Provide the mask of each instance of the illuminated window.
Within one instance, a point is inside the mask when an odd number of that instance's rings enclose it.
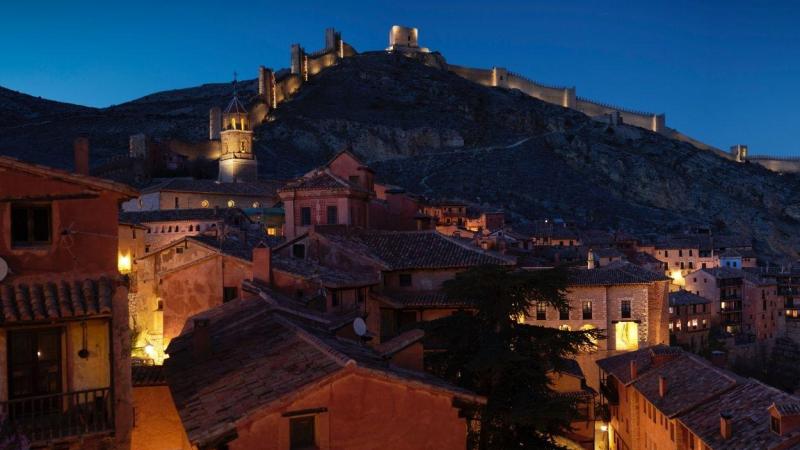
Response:
[[[260,207],[260,203],[256,201],[257,202],[253,202],[252,205],[253,208],[258,208]]]
[[[543,302],[538,302],[536,305],[536,320],[546,320],[546,304]]]
[[[118,258],[118,271],[123,274],[131,273],[131,257],[129,254],[125,254],[119,253]]]
[[[563,324],[558,326],[558,329],[562,331],[571,331],[571,327],[569,325]]]
[[[582,304],[582,315],[584,320],[591,320],[592,318],[592,302],[590,301],[583,301]]]
[[[209,206],[209,201],[204,199],[204,200],[201,201],[201,207],[206,208]]]
[[[246,152],[246,143],[243,139],[243,141],[240,141],[240,151],[242,152]]]
[[[277,235],[277,231],[275,227],[268,227],[267,230],[267,234],[270,236],[275,236]]]
[[[615,329],[615,336],[616,350],[634,350],[638,349],[638,324],[634,322],[619,322],[614,325]]]
[[[230,200],[227,202],[227,206],[230,208],[236,207],[235,206],[235,202],[234,200]]]

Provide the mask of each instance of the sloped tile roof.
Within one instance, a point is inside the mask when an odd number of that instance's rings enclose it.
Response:
[[[389,231],[369,230],[338,226],[322,226],[314,228],[316,232],[343,246],[351,248],[379,262],[388,270],[455,268],[470,267],[489,264],[502,265],[514,265],[513,258],[504,257],[469,245],[457,242],[434,231]]]
[[[767,409],[774,403],[800,401],[797,397],[763,384],[755,380],[749,379],[731,390],[705,402],[694,409],[678,416],[678,420],[713,449],[761,449],[776,448],[778,444],[797,439],[797,432],[782,436],[770,431],[770,415]],[[720,413],[725,413],[731,416],[732,433],[730,439],[723,439],[720,433]]]
[[[471,302],[461,299],[450,299],[444,291],[420,291],[408,292],[384,291],[378,294],[374,293],[372,295],[400,308],[442,308],[465,307],[474,306]]]
[[[132,382],[134,387],[157,386],[162,385],[166,385],[166,378],[164,370],[164,366],[156,365],[132,365]]]
[[[17,323],[51,321],[62,319],[76,319],[110,314],[112,310],[112,299],[115,289],[113,281],[108,278],[100,278],[78,281],[56,280],[49,282],[26,283],[22,282],[17,284],[5,283],[0,287],[0,309],[2,313],[0,320],[0,325],[8,325]]]
[[[622,383],[627,384],[633,381],[630,371],[630,361],[636,361],[637,371],[637,375],[641,376],[654,366],[657,357],[668,359],[676,358],[683,353],[681,349],[677,347],[671,347],[664,345],[657,345],[608,357],[597,361],[597,364],[602,370],[615,377]]]
[[[256,299],[240,300],[225,303],[203,315],[208,318],[212,352],[204,355],[192,351],[192,331],[186,332],[172,340],[167,350],[170,356],[165,363],[167,380],[184,427],[192,443],[201,445],[232,430],[236,421],[255,411],[265,408],[315,382],[319,382],[344,370],[354,370],[392,380],[426,387],[434,391],[475,401],[483,401],[472,393],[450,385],[437,378],[391,365],[371,348],[352,341],[336,337],[325,328],[315,326],[310,322],[273,309],[267,302]]]
[[[275,255],[272,257],[272,269],[281,271],[301,277],[305,278],[318,280],[323,286],[333,288],[361,287],[374,285],[380,282],[379,275],[374,272],[369,272],[352,270],[348,270],[344,267],[337,269],[321,265],[309,259],[300,259]]]
[[[280,189],[281,192],[288,191],[312,190],[353,189],[351,190],[365,191],[363,187],[343,179],[331,173],[327,170],[319,170],[289,183]]]
[[[250,232],[239,235],[229,235],[224,239],[220,239],[215,236],[200,235],[187,237],[188,240],[199,242],[224,254],[248,261],[252,261],[252,250],[262,242],[270,247],[274,247],[283,242],[283,237],[271,236],[261,233]]]
[[[705,298],[685,290],[680,290],[669,293],[669,306],[680,306],[702,304],[707,304],[711,303],[711,300]]]
[[[116,192],[130,198],[136,197],[139,193],[134,188],[124,184],[101,178],[79,174],[41,165],[24,162],[12,157],[0,156],[0,167],[5,167],[22,172],[35,174],[50,178],[81,185],[96,189],[112,191]]]
[[[275,196],[278,188],[282,185],[282,182],[265,180],[252,182],[222,183],[214,180],[202,179],[172,178],[166,180],[162,180],[142,189],[142,193],[162,192],[164,191],[237,195],[265,197],[271,198]]]
[[[608,285],[631,284],[646,284],[658,281],[665,281],[670,279],[661,273],[656,273],[635,265],[622,261],[618,261],[602,267],[591,269],[585,268],[572,268],[568,269],[569,279],[571,285]]]
[[[171,209],[159,210],[119,212],[119,223],[139,224],[158,222],[188,221],[191,220],[221,220],[231,216],[238,215],[242,217],[247,217],[241,209],[237,208],[193,208],[189,209]]]
[[[644,371],[633,383],[634,388],[638,391],[661,412],[670,417],[694,407],[723,392],[737,385],[737,378],[730,374],[714,366],[709,362],[693,355],[683,353],[669,362]],[[665,397],[660,396],[659,387],[661,376],[665,379],[667,389]]]

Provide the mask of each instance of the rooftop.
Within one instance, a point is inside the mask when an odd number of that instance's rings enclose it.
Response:
[[[96,279],[72,280],[54,280],[46,282],[26,283],[22,282],[15,284],[4,282],[0,287],[0,325],[9,325],[30,322],[50,322],[60,320],[78,319],[110,315],[112,310],[112,299],[116,288],[114,280],[105,277]]]
[[[663,275],[623,261],[618,261],[602,267],[590,269],[585,267],[568,269],[570,284],[579,286],[633,284],[646,284],[658,281],[666,281],[670,279]]]
[[[305,176],[287,184],[278,190],[281,192],[307,190],[350,190],[365,191],[365,189],[359,185],[343,179],[333,174],[328,170],[318,170],[310,174]]]
[[[489,252],[444,236],[433,230],[419,231],[391,231],[369,230],[351,227],[337,226],[320,226],[315,228],[315,232],[335,243],[350,247],[364,255],[377,261],[388,270],[459,268],[490,264],[503,265],[514,265],[514,259],[497,253]]]
[[[318,280],[323,286],[331,288],[338,288],[359,287],[375,285],[380,282],[378,274],[373,272],[367,273],[360,271],[347,270],[345,266],[340,269],[333,268],[321,265],[309,259],[300,259],[273,255],[272,260],[272,266],[273,270],[277,270],[305,278]]]
[[[375,351],[356,342],[336,337],[312,321],[276,310],[265,301],[250,299],[229,302],[208,312],[211,353],[205,354],[192,351],[192,330],[172,340],[168,349],[169,357],[165,363],[167,378],[176,406],[191,443],[202,445],[233,430],[237,421],[258,410],[268,410],[281,400],[296,394],[313,383],[320,383],[353,373],[379,378],[393,382],[404,383],[428,390],[434,394],[453,396],[469,401],[484,401],[480,397],[426,374],[396,367],[388,362]]]
[[[712,302],[710,300],[685,290],[678,290],[680,291],[669,292],[669,306],[683,306],[687,305],[708,304]]]
[[[221,220],[235,215],[247,217],[239,208],[194,208],[192,209],[170,209],[142,211],[119,212],[119,223],[137,224],[159,222],[189,221],[200,220]]]
[[[200,243],[217,251],[223,254],[248,261],[252,261],[252,250],[262,242],[271,248],[278,245],[283,241],[283,237],[270,236],[263,233],[254,233],[250,232],[238,234],[229,234],[223,240],[216,236],[199,235],[186,237],[186,239]]]
[[[205,179],[173,178],[161,180],[142,189],[142,194],[167,191],[172,192],[183,192],[217,194],[238,195],[247,196],[266,197],[273,198],[283,182],[275,181],[265,181],[228,183],[224,183],[213,180]]]
[[[461,299],[450,299],[444,291],[400,292],[384,291],[379,293],[373,293],[373,296],[397,308],[453,308],[468,307],[473,305],[469,301]]]
[[[768,409],[773,403],[788,402],[797,402],[798,398],[754,380],[749,379],[732,389],[714,398],[708,400],[692,410],[678,416],[678,420],[713,449],[776,448],[776,444],[799,438],[797,432],[787,436],[780,436],[770,430],[770,416]],[[730,414],[732,432],[730,439],[723,439],[720,434],[720,413]]]

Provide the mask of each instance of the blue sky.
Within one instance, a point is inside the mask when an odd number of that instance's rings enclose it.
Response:
[[[421,44],[442,52],[451,63],[480,67],[503,66],[543,83],[576,86],[578,95],[635,109],[667,113],[667,125],[724,149],[735,143],[749,144],[751,153],[800,154],[795,128],[798,122],[800,54],[800,2],[680,1],[651,2],[513,1],[337,1],[271,2],[173,1],[102,2],[98,1],[47,1],[4,3],[0,15],[0,86],[52,99],[95,106],[116,104],[157,91],[230,80],[235,70],[244,78],[255,78],[258,65],[279,68],[288,66],[290,43],[299,42],[311,51],[322,47],[325,27],[333,26],[342,31],[344,39],[360,50],[384,49],[391,24],[404,24],[419,27]]]

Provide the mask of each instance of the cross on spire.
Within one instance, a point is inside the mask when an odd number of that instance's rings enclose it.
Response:
[[[233,81],[233,95],[236,96],[237,94],[237,77],[238,75],[236,71],[234,71],[233,76],[234,74]]]

